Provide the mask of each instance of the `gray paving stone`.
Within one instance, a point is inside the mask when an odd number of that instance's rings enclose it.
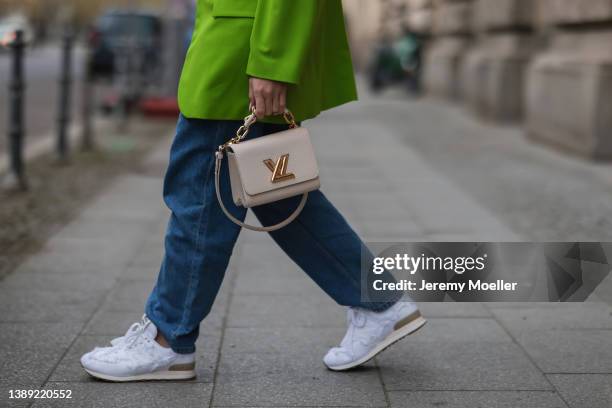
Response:
[[[347,200],[338,200],[339,203],[345,203],[346,207],[350,206],[358,215],[360,219],[366,220],[372,222],[384,222],[388,223],[408,218],[413,220],[413,213],[410,208],[395,201],[391,201],[386,198],[382,198],[376,195],[364,195],[360,193],[356,193],[347,197]]]
[[[419,234],[417,235],[412,235],[408,233],[404,233],[400,232],[396,233],[384,233],[374,232],[368,233],[363,232],[358,233],[364,242],[422,242],[424,235]]]
[[[318,298],[288,295],[284,296],[277,295],[273,296],[241,295],[233,298],[228,315],[228,327],[285,327],[289,328],[302,327],[345,327],[345,309],[337,305],[330,299],[323,295]]]
[[[114,183],[106,190],[98,196],[96,201],[86,209],[85,209],[81,215],[84,219],[122,219],[142,221],[155,221],[159,214],[165,210],[162,198],[162,181],[156,178],[128,175],[123,177]]]
[[[325,177],[325,189],[332,191],[337,191],[344,194],[365,195],[372,195],[393,196],[395,192],[392,185],[384,180],[378,179],[369,174],[365,173],[365,177],[355,177],[355,174],[337,174],[333,171],[322,171],[322,177]]]
[[[570,408],[608,408],[612,407],[612,375],[585,374],[567,375],[562,374],[558,375],[547,375],[547,377],[552,383],[568,404]]]
[[[150,228],[148,222],[140,220],[112,219],[78,219],[78,222],[71,223],[57,234],[62,238],[85,239],[104,239],[126,241],[130,238],[137,238],[143,236]]]
[[[491,310],[500,309],[513,309],[517,310],[524,309],[533,309],[535,308],[544,310],[545,309],[556,310],[560,307],[572,307],[567,305],[569,303],[548,302],[490,302],[488,303],[482,303],[486,308]]]
[[[131,265],[126,268],[121,274],[118,279],[123,282],[124,281],[146,281],[154,283],[158,276],[160,267],[160,263],[151,262],[151,266],[135,265]]]
[[[72,399],[37,401],[32,406],[38,408],[43,407],[47,408],[81,407],[104,408],[156,408],[179,407],[208,407],[212,388],[211,384],[196,383],[191,381],[169,383],[159,382],[122,384],[98,382],[76,383],[66,383],[60,382],[46,384],[47,389],[67,389],[72,390]]]
[[[8,276],[0,283],[0,288],[8,290],[20,291],[25,290],[54,291],[60,292],[63,291],[88,291],[92,290],[99,291],[105,291],[109,290],[116,284],[116,277],[102,274],[91,274],[84,271],[77,272],[77,271],[72,272],[42,271],[30,272],[26,270],[21,270]]]
[[[320,171],[322,179],[325,180],[325,185],[323,185],[323,189],[327,188],[326,186],[329,179],[329,183],[342,183],[348,180],[354,180],[355,183],[372,184],[376,184],[384,175],[374,166],[370,163],[364,161],[361,166],[354,162],[348,162],[344,160],[338,165],[333,164],[333,158],[328,157],[328,160],[321,160],[320,167]],[[341,193],[342,190],[336,189],[328,189],[336,193]],[[383,185],[386,191],[387,186]]]
[[[461,303],[448,302],[444,303],[420,303],[419,307],[422,313],[426,317],[490,317],[492,316],[490,311],[480,303]]]
[[[367,228],[372,229],[376,232],[394,233],[413,234],[422,231],[422,227],[418,224],[418,220],[414,216],[413,211],[409,205],[405,204],[399,204],[387,213],[386,208],[379,203],[377,206],[379,210],[356,208],[356,212],[362,225],[363,229]]]
[[[551,386],[515,343],[503,342],[493,342],[425,341],[402,341],[377,358],[386,388],[390,390],[415,391],[448,390],[550,390]]]
[[[161,191],[150,203],[143,203],[143,199],[136,197],[127,197],[125,193],[122,198],[116,190],[110,190],[105,196],[100,198],[89,207],[84,210],[81,215],[84,219],[93,220],[135,220],[141,222],[154,222],[164,215],[165,212],[163,207]]]
[[[421,242],[499,242],[503,241],[505,242],[510,241],[502,237],[496,232],[470,231],[454,231],[438,232],[429,230],[425,230],[422,235]]]
[[[369,219],[367,218],[360,223],[361,228],[367,236],[377,234],[382,236],[386,235],[401,236],[405,236],[414,239],[423,239],[423,234],[422,230],[412,219],[400,218],[392,220],[382,220],[378,221]]]
[[[69,257],[101,258],[108,257],[127,259],[131,257],[136,249],[142,244],[130,237],[116,237],[113,239],[103,236],[94,236],[89,238],[69,237],[63,237],[61,232],[53,237],[46,243],[38,254],[39,256],[52,253],[55,254],[63,254]]]
[[[600,284],[595,290],[592,296],[597,298],[601,302],[603,302],[612,308],[612,276],[608,274],[608,277],[602,282]]]
[[[115,337],[121,335],[127,331],[131,324],[141,320],[144,310],[131,312],[121,311],[113,311],[99,310],[87,324],[82,333],[85,335],[96,335],[101,336],[106,335]]]
[[[111,311],[119,311],[134,312],[143,311],[147,300],[154,286],[154,282],[148,281],[129,281],[125,282],[122,282],[111,291],[105,301],[102,307],[106,310]]]
[[[612,307],[602,303],[557,303],[554,308],[534,307],[526,307],[518,309],[514,308],[509,309],[503,308],[492,308],[491,311],[497,320],[514,333],[519,333],[524,330],[545,329],[612,329]]]
[[[390,392],[389,397],[392,408],[433,408],[437,407],[454,408],[472,408],[476,407],[499,408],[568,408],[564,402],[555,392],[547,391],[420,391],[416,392]]]
[[[489,342],[512,342],[512,338],[506,333],[494,319],[488,318],[429,318],[426,326],[414,335],[410,337],[410,341],[423,342],[464,342],[468,343]]]
[[[256,354],[269,353],[281,355],[303,355],[320,362],[327,351],[331,348],[339,344],[345,333],[345,328],[227,328],[225,332],[222,353],[233,353]]]
[[[297,265],[286,255],[278,248],[270,245],[261,245],[245,244],[241,250],[241,254],[236,258],[235,265],[240,274],[256,274],[266,278],[272,278],[271,273],[275,276],[287,276],[291,275],[296,276],[303,273]]]
[[[162,261],[164,256],[164,245],[160,243],[155,245],[151,244],[147,244],[137,252],[131,260],[130,267],[148,267],[154,270],[159,270]]]
[[[319,359],[313,359],[310,355],[300,354],[283,355],[271,353],[223,353],[217,376],[217,381],[214,392],[214,405],[219,406],[247,406],[254,407],[277,406],[374,406],[381,407],[386,406],[384,394],[375,368],[367,367],[347,373],[337,373],[327,370]]]
[[[128,192],[123,192],[114,186],[102,195],[90,206],[83,211],[81,215],[84,219],[93,220],[129,220],[143,222],[156,222],[167,210],[163,205],[161,189],[162,182],[158,182],[154,192],[149,194],[149,200],[143,197],[138,196]]]
[[[72,291],[22,290],[18,291],[0,288],[0,315],[3,322],[82,322],[88,320],[98,306],[105,293],[99,290],[92,290],[76,292]]]
[[[0,381],[5,382],[23,382],[25,383],[34,382],[42,384],[62,357],[65,351],[65,347],[58,347],[52,348],[47,347],[38,349],[34,348],[27,351],[19,350],[0,350],[0,360],[3,366],[0,372]]]
[[[135,174],[130,174],[123,177],[114,184],[112,188],[115,193],[119,193],[120,196],[126,196],[132,198],[138,198],[146,203],[155,198],[161,199],[162,187],[161,181],[159,178],[145,177]],[[168,151],[166,156],[169,156]]]
[[[612,330],[604,330],[595,329],[591,330],[540,330],[524,331],[515,336],[516,339],[531,357],[542,371],[546,373],[599,373],[612,374]]]
[[[43,323],[45,322],[35,323],[28,322],[26,323],[0,323],[0,351],[13,351],[30,352],[34,350],[44,350],[63,349],[67,347],[79,333],[83,326],[83,322]]]
[[[321,288],[307,278],[301,277],[296,277],[280,276],[275,278],[267,279],[263,277],[259,277],[255,272],[247,277],[242,276],[237,280],[234,292],[234,296],[253,295],[282,295],[311,296],[314,298],[319,298],[323,292]]]
[[[26,260],[15,272],[24,271],[34,272],[61,273],[79,273],[98,274],[113,277],[118,275],[127,265],[129,260],[125,258],[102,257],[98,257],[94,259],[88,257],[70,256],[64,253],[45,253],[44,256],[34,256]]]
[[[285,262],[281,261],[277,267],[250,269],[245,269],[241,271],[233,289],[235,296],[248,295],[290,295],[288,294],[311,296],[319,296],[323,290],[317,286],[315,282],[310,279],[307,274],[296,266],[292,265],[285,266]]]

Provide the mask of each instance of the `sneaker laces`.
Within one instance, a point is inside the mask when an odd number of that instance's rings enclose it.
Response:
[[[133,346],[137,344],[139,340],[145,332],[146,329],[151,322],[145,314],[140,321],[133,324],[130,327],[124,338],[124,342],[123,345],[128,349],[132,348]]]
[[[347,317],[348,323],[356,327],[360,328],[364,327],[367,321],[367,317],[365,312],[358,308],[350,307],[347,313]]]

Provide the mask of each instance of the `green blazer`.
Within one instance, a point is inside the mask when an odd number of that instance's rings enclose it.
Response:
[[[341,0],[198,0],[194,33],[184,66],[179,87],[179,103],[182,114],[189,118],[232,120],[242,119],[248,112],[248,80],[249,76],[289,83],[287,104],[299,121],[314,117],[322,111],[353,100],[357,99],[351,58],[346,35]]]

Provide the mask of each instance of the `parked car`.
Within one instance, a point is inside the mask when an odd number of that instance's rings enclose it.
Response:
[[[14,40],[16,30],[23,30],[25,43],[30,45],[34,40],[34,29],[26,17],[21,14],[13,14],[0,19],[0,44],[5,46]]]
[[[159,68],[161,61],[162,35],[162,20],[160,16],[154,13],[138,11],[113,10],[107,12],[98,18],[89,35],[89,45],[93,51],[90,63],[90,72],[96,77],[112,77],[117,71],[119,58],[127,52],[140,52],[140,60],[144,61],[139,68],[144,76],[152,70]]]

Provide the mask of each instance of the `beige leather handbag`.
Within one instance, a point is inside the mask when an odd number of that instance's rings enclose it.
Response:
[[[276,231],[288,225],[298,217],[306,204],[309,192],[316,190],[320,187],[319,170],[308,130],[297,125],[290,111],[285,111],[284,120],[291,126],[289,130],[245,141],[251,126],[258,120],[254,114],[247,116],[235,136],[219,148],[216,154],[215,179],[216,195],[222,210],[229,219],[236,224],[250,230],[266,232]],[[224,205],[220,192],[220,169],[225,154],[227,154],[232,195],[235,205],[249,208],[296,196],[303,195],[299,205],[287,219],[275,225],[260,227],[246,224],[234,217]]]

